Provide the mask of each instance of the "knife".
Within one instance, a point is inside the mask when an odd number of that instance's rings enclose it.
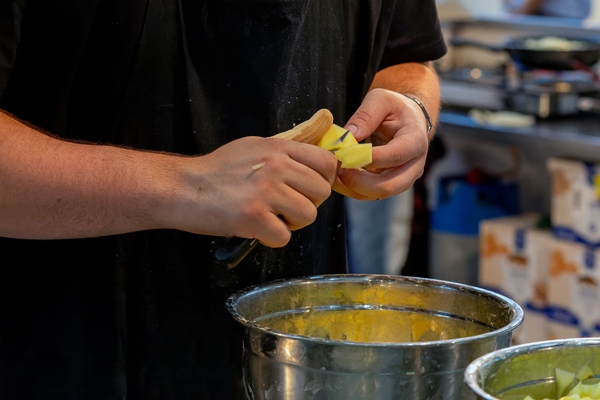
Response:
[[[236,266],[254,249],[259,242],[257,239],[248,239],[237,237],[232,237],[221,247],[216,250],[215,255],[216,260],[225,268],[230,269]]]
[[[297,141],[302,143],[317,144],[325,132],[330,128],[333,123],[333,116],[329,110],[325,109],[320,109],[309,119],[301,123],[289,130],[273,136],[273,137]],[[232,237],[221,247],[216,250],[215,255],[216,260],[225,268],[230,269],[236,267],[256,246],[259,242],[258,239],[248,239],[236,237]]]

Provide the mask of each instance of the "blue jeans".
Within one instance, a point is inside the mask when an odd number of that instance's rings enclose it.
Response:
[[[405,192],[391,198],[375,201],[362,201],[346,198],[346,209],[348,221],[348,235],[349,269],[351,273],[370,274],[398,274],[405,262],[410,242],[410,230],[413,206],[413,197],[412,188]]]

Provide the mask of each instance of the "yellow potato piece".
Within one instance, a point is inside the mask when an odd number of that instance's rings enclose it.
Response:
[[[317,145],[325,149],[332,151],[336,157],[342,163],[341,168],[360,168],[372,162],[372,145],[369,143],[359,144],[352,134],[352,133],[333,123],[321,138]]]
[[[555,378],[556,394],[558,398],[567,394],[577,382],[575,378],[576,378],[576,374],[573,372],[567,371],[559,368],[555,368]]]
[[[372,143],[363,143],[349,146],[333,152],[336,157],[342,163],[341,168],[361,168],[371,163],[372,161]]]
[[[318,146],[331,151],[335,151],[349,146],[358,144],[358,143],[352,134],[343,128],[333,123],[331,126],[325,133],[317,144]]]

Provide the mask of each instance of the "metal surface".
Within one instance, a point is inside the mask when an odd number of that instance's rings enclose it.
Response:
[[[585,71],[549,71],[527,70],[522,71],[512,65],[506,71],[492,70],[477,68],[463,68],[440,73],[442,99],[445,106],[491,110],[508,110],[535,116],[541,119],[576,115],[584,111],[589,113],[600,112],[600,103],[597,99],[600,93],[600,86],[597,81],[595,74]]]
[[[594,371],[600,371],[600,338],[575,338],[526,344],[498,350],[483,356],[472,362],[465,371],[465,382],[477,396],[476,399],[497,400],[501,395],[522,394],[534,391],[544,391],[544,386],[551,390],[554,386],[554,374],[557,367],[574,373],[593,354],[595,360]],[[553,393],[547,393],[546,397],[554,398]]]
[[[515,91],[507,94],[507,105],[510,110],[538,117],[543,119],[560,116],[568,116],[580,113],[579,104],[581,97],[579,93],[562,93],[550,91],[542,92]]]
[[[506,41],[504,48],[509,54],[514,61],[530,68],[537,68],[559,70],[575,70],[585,66],[590,67],[597,63],[600,59],[600,44],[595,40],[584,38],[573,38],[556,35],[552,35],[568,41],[581,44],[579,48],[568,50],[534,49],[527,46],[527,41],[549,37],[546,35],[538,35],[510,39]]]
[[[477,68],[462,68],[444,72],[440,72],[440,85],[441,93],[444,105],[449,105],[470,108],[481,108],[491,110],[502,110],[506,109],[506,100],[505,77],[503,72],[492,70]]]
[[[476,358],[497,349],[509,346],[512,332],[522,322],[523,312],[515,302],[491,292],[463,285],[435,280],[381,275],[332,275],[273,282],[237,293],[228,299],[227,307],[236,320],[247,328],[244,343],[244,375],[249,399],[289,400],[422,399],[475,399],[474,395],[463,383],[464,368]],[[375,343],[353,342],[295,335],[269,329],[256,322],[266,317],[295,312],[307,312],[326,307],[347,308],[380,308],[441,316],[449,320],[464,321],[486,327],[487,333],[445,340],[396,343]]]
[[[558,35],[551,35],[568,41],[581,43],[580,48],[569,50],[538,49],[527,47],[526,43],[531,40],[538,40],[549,35],[536,35],[534,36],[525,36],[518,38],[511,38],[507,40],[500,46],[457,37],[451,39],[450,44],[455,47],[460,46],[471,46],[476,47],[494,52],[507,52],[512,60],[528,68],[538,68],[552,70],[575,70],[584,67],[590,67],[597,63],[600,59],[600,45],[597,41],[586,38],[570,38]]]
[[[546,157],[556,156],[561,157],[571,157],[593,161],[600,161],[600,118],[595,115],[583,115],[537,122],[533,127],[511,128],[479,125],[465,113],[445,111],[440,114],[441,127],[438,134],[480,140],[503,145],[516,145],[534,149],[537,153]]]

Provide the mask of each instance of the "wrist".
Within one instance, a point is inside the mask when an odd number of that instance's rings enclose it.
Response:
[[[421,110],[426,121],[427,130],[426,130],[428,138],[429,137],[431,136],[431,132],[433,129],[433,123],[431,118],[425,106],[421,100],[416,97],[412,95],[401,93],[399,93],[403,96],[409,99],[418,105],[418,106]]]

